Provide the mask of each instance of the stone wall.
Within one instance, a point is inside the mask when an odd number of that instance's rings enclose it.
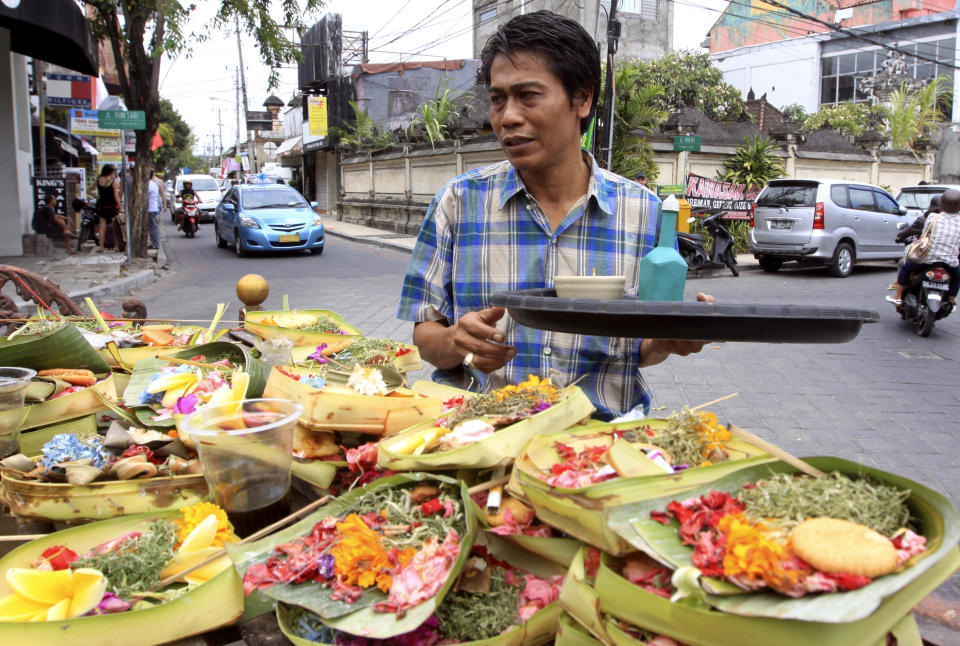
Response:
[[[414,236],[419,230],[431,199],[448,181],[464,172],[501,161],[505,158],[495,137],[489,136],[440,144],[435,148],[425,145],[397,147],[384,152],[343,157],[340,166],[340,193],[336,217],[341,220]],[[807,151],[791,146],[782,155],[789,177],[842,179],[872,183],[886,187],[896,196],[900,188],[930,178],[930,165],[920,165],[912,156],[894,152],[890,153]],[[653,139],[654,157],[660,171],[657,184],[685,184],[687,172],[713,178],[736,149],[732,146],[703,146],[700,152],[672,152],[672,142]]]

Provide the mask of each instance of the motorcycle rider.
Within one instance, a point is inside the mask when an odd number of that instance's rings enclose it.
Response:
[[[895,296],[887,296],[886,300],[897,306],[901,305],[904,292],[912,274],[918,271],[923,266],[937,263],[945,265],[950,276],[950,284],[947,294],[948,301],[955,302],[960,285],[960,190],[950,189],[942,194],[939,201],[940,213],[926,219],[921,236],[931,230],[932,243],[923,263],[919,264],[906,259],[900,270],[895,284],[896,290]]]
[[[184,200],[192,200],[199,204],[200,201],[199,194],[193,189],[192,180],[188,179],[185,179],[181,190],[178,196],[179,201],[183,204]],[[182,230],[183,214],[183,210],[181,206],[175,213],[178,226],[178,230]],[[198,217],[197,229],[199,229],[199,219]]]
[[[928,216],[932,213],[941,213],[940,203],[941,195],[933,195],[931,199],[926,211],[920,216],[909,226],[900,231],[894,240],[898,243],[905,243],[909,238],[917,237],[921,234]]]

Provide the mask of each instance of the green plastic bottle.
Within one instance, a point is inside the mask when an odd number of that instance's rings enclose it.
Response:
[[[660,211],[660,230],[657,246],[641,259],[638,289],[638,300],[682,301],[688,266],[676,249],[676,234],[679,203],[675,196],[671,195],[663,201]]]

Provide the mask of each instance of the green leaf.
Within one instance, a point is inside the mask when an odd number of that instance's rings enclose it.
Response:
[[[960,537],[960,515],[944,496],[920,484],[899,476],[837,458],[821,457],[804,460],[825,472],[839,471],[850,476],[871,476],[882,482],[913,492],[907,503],[920,531],[927,539],[927,550],[914,564],[903,571],[878,578],[868,585],[855,591],[812,595],[797,600],[770,592],[748,592],[722,582],[701,580],[708,592],[707,602],[714,607],[729,613],[750,616],[838,623],[848,623],[866,618],[880,606],[884,599],[905,588],[952,553]],[[691,564],[692,548],[683,545],[676,531],[676,522],[667,527],[649,517],[651,511],[663,511],[675,497],[671,495],[620,506],[608,512],[609,525],[617,534],[632,545],[674,569]],[[735,492],[743,486],[775,473],[793,473],[794,469],[780,461],[740,470],[706,486],[701,486],[684,493],[685,498],[702,495],[713,489],[725,492]]]
[[[21,367],[36,370],[63,368],[81,368],[88,369],[97,374],[110,373],[110,368],[100,355],[71,323],[64,322],[38,335],[20,334],[12,339],[0,338],[0,365],[11,367]]]
[[[310,582],[293,585],[272,586],[259,593],[276,600],[302,606],[320,615],[328,625],[339,630],[367,637],[385,639],[414,629],[429,617],[451,587],[468,556],[477,533],[477,521],[465,484],[447,477],[423,473],[407,473],[382,478],[362,488],[353,490],[328,504],[301,521],[262,540],[242,545],[230,545],[227,549],[238,571],[243,575],[252,563],[265,561],[274,551],[275,546],[309,534],[315,524],[327,516],[339,517],[349,512],[354,503],[367,492],[382,487],[402,486],[411,483],[432,480],[459,486],[461,493],[461,502],[467,522],[467,534],[461,538],[460,552],[447,580],[436,595],[429,600],[412,608],[401,618],[391,613],[377,613],[370,607],[353,606],[354,611],[338,615],[340,608],[328,599],[332,591],[323,584]],[[324,617],[324,613],[333,613],[336,615]]]

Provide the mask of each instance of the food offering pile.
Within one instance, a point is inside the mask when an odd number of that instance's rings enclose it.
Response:
[[[281,631],[295,643],[352,646],[471,644],[522,646],[578,644],[741,645],[747,639],[784,646],[907,643],[917,630],[910,610],[960,565],[960,515],[942,495],[908,479],[831,457],[809,458],[806,465],[779,461],[771,448],[706,409],[689,408],[658,418],[611,423],[591,419],[594,408],[581,389],[535,374],[518,384],[477,394],[407,378],[422,367],[417,348],[391,339],[371,338],[330,310],[249,312],[243,328],[259,338],[254,348],[225,340],[215,327],[136,326],[108,320],[41,321],[0,344],[0,363],[38,369],[30,404],[46,411],[23,435],[23,453],[2,462],[4,495],[24,518],[91,522],[26,543],[0,561],[0,636],[13,643],[122,644],[134,626],[149,644],[177,639],[263,612],[275,612]],[[292,470],[299,494],[317,494],[313,507],[241,542],[209,494],[176,483],[203,478],[193,441],[179,426],[184,417],[204,407],[262,397],[295,400],[304,407],[294,433]],[[17,507],[11,503],[43,495],[45,503]],[[70,397],[88,397],[84,406],[64,404]],[[109,623],[115,617],[136,618],[137,623]]]

